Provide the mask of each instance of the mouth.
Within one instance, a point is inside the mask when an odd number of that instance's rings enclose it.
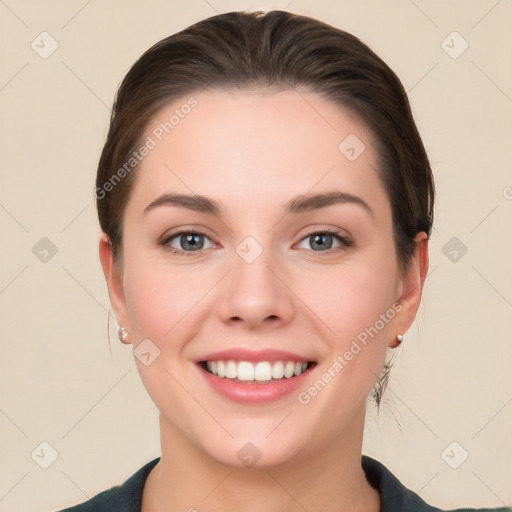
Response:
[[[318,364],[314,361],[294,361],[286,360],[250,362],[252,361],[218,360],[209,360],[196,363],[206,372],[219,378],[229,380],[233,382],[247,384],[263,384],[295,378],[309,371]]]

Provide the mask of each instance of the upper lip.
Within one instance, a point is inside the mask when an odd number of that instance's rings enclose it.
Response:
[[[239,347],[215,352],[194,359],[195,363],[206,361],[228,360],[256,362],[263,361],[283,361],[306,362],[311,362],[313,359],[294,353],[286,351],[273,349],[251,350]]]

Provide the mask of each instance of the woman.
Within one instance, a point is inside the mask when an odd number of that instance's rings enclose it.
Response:
[[[274,10],[266,14],[233,12],[209,18],[157,43],[134,64],[119,88],[97,174],[96,197],[102,234],[99,253],[122,343],[132,344],[143,383],[160,412],[161,457],[150,462],[124,483],[68,510],[79,512],[107,510],[153,512],[186,510],[437,511],[404,486],[379,462],[361,454],[367,395],[372,394],[378,405],[387,379],[386,349],[399,346],[417,311],[428,266],[428,244],[433,222],[434,186],[430,166],[402,85],[386,64],[354,36],[313,19]]]

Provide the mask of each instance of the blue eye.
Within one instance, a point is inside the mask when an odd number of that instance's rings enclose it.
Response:
[[[317,252],[327,252],[332,249],[336,249],[340,247],[349,247],[353,244],[345,237],[338,233],[340,232],[327,230],[328,231],[318,231],[310,233],[304,238],[302,239],[300,243],[309,242],[311,249],[307,248],[305,249]],[[333,247],[333,245],[337,240],[338,246]]]
[[[205,249],[212,247],[214,244],[210,242],[211,245],[205,247],[205,240],[209,240],[204,234],[192,231],[183,231],[174,234],[171,236],[164,239],[160,244],[175,254],[192,255],[200,253]],[[174,244],[178,243],[178,248]]]
[[[202,254],[207,249],[214,247],[214,243],[210,241],[208,237],[202,233],[195,231],[181,231],[164,238],[159,244],[173,254],[188,256],[197,256]],[[322,231],[312,231],[299,242],[298,247],[313,252],[330,254],[332,252],[341,249],[351,247],[353,243],[337,231],[324,230]],[[311,248],[299,246],[305,243],[309,243]],[[337,241],[338,245],[334,245]]]

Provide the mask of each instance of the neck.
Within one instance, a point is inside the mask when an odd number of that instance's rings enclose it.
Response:
[[[351,425],[323,450],[316,450],[313,455],[265,469],[248,468],[240,469],[224,465],[211,458],[192,444],[160,415],[160,425],[162,454],[161,459],[151,472],[146,482],[143,493],[142,512],[216,512],[236,510],[242,512],[279,511],[292,512],[380,512],[380,494],[368,484],[361,463],[362,437],[364,426],[364,408]]]

